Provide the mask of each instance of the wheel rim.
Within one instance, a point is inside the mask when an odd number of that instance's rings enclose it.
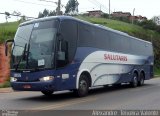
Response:
[[[141,77],[141,81],[140,82],[142,86],[144,83],[144,79],[145,78]]]
[[[87,89],[87,82],[85,80],[81,80],[80,83],[79,87],[81,92],[82,93],[86,93]]]
[[[134,80],[132,81],[135,83],[133,83],[135,87],[136,87],[138,83],[137,78],[138,77],[134,76]]]

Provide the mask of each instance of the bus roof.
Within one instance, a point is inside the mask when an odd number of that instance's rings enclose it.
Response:
[[[96,26],[95,27],[103,29],[111,32],[116,33],[120,35],[128,37],[134,39],[144,42],[151,44],[153,44],[151,42],[140,39],[129,35],[126,33],[116,30],[110,28],[99,24],[95,24],[85,21],[79,19],[69,16],[51,16],[49,17],[39,18],[24,22],[25,23],[20,24],[20,26],[22,26],[33,23],[44,21],[50,20],[57,19],[61,21],[66,20],[72,20],[82,23],[92,26]]]

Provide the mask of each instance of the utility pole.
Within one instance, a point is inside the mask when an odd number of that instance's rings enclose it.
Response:
[[[61,15],[61,0],[58,0],[58,4],[57,11],[57,15]]]
[[[133,10],[132,22],[133,25],[134,22],[134,17],[135,7]]]
[[[110,0],[109,1],[109,19],[110,17]]]

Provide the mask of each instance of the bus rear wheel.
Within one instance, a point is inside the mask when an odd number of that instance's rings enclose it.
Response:
[[[141,73],[140,76],[140,80],[138,82],[139,87],[140,86],[144,85],[144,79],[145,77],[143,73]]]
[[[86,75],[81,75],[79,82],[79,88],[76,90],[75,91],[77,96],[79,97],[83,97],[87,95],[88,93],[89,87],[89,83]]]
[[[138,76],[135,72],[133,75],[132,82],[130,82],[131,87],[135,88],[136,87],[138,86]]]
[[[52,96],[52,95],[54,91],[49,90],[47,91],[46,89],[45,91],[41,91],[44,95],[48,96]]]

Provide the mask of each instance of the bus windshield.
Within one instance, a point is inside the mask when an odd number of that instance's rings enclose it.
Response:
[[[57,26],[56,26],[58,21],[43,21],[45,22],[40,22],[32,24],[21,26],[18,29],[14,39],[14,43],[12,47],[12,60],[11,65],[12,69],[21,69],[19,70],[28,69],[36,69],[49,68],[53,68],[55,41],[57,30]]]

